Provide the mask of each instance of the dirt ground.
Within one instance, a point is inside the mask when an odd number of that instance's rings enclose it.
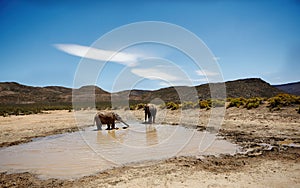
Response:
[[[77,118],[81,121],[77,121],[73,112],[64,111],[48,111],[41,114],[37,114],[25,116],[20,116],[0,117],[0,147],[9,146],[27,142],[31,142],[32,138],[48,136],[49,135],[60,134],[60,133],[77,131],[79,128],[87,126],[93,124],[93,116],[87,111],[81,113],[83,118]]]
[[[300,187],[300,147],[300,115],[295,111],[296,107],[290,107],[271,112],[265,105],[258,108],[249,110],[245,109],[230,108],[226,110],[225,118],[218,132],[219,135],[244,147],[244,153],[232,156],[228,155],[222,155],[218,157],[210,156],[201,158],[189,157],[178,157],[138,166],[128,166],[112,169],[93,175],[74,180],[65,180],[53,179],[41,180],[31,173],[12,174],[0,173],[0,187],[265,187]],[[81,112],[82,118],[75,120],[73,112],[63,111],[52,111],[42,114],[23,116],[0,117],[0,146],[5,147],[31,141],[32,138],[73,131],[92,124],[93,114],[89,111]],[[208,129],[207,125],[211,111],[200,110],[199,116],[194,116],[199,112],[195,110],[186,110],[183,117],[189,121],[184,121],[184,126],[200,130]],[[175,124],[181,124],[182,111],[159,110],[157,123]],[[143,120],[143,111],[132,111],[116,110],[126,121],[134,116],[138,120]]]

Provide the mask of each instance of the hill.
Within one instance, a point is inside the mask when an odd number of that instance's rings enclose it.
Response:
[[[170,87],[152,91],[144,90],[131,90],[112,93],[107,92],[96,86],[84,86],[78,89],[74,89],[58,86],[36,87],[22,85],[15,82],[2,82],[0,85],[0,104],[26,104],[41,103],[45,104],[60,103],[71,103],[72,101],[72,94],[75,94],[73,101],[80,102],[93,102],[95,97],[97,102],[110,102],[112,96],[116,99],[121,101],[128,98],[132,101],[141,101],[148,102],[156,98],[166,101],[180,101],[178,91],[186,99],[192,100],[199,99],[205,99],[210,98],[209,84],[200,85],[195,87],[198,95],[190,95],[190,87],[182,86]],[[227,96],[232,98],[241,97],[247,98],[254,97],[271,97],[283,92],[283,91],[258,78],[250,78],[248,79],[243,79],[225,82],[226,88]],[[212,83],[211,86],[215,86],[221,83]],[[284,87],[290,86],[292,84],[287,84]],[[94,92],[93,96],[89,95]]]
[[[103,90],[96,86],[84,86],[78,89],[74,89],[63,87],[57,86],[35,87],[22,85],[18,83],[14,82],[2,82],[0,85],[0,104],[27,104],[40,103],[44,104],[59,103],[71,103],[72,101],[72,93],[76,94],[76,98],[74,100],[78,102],[83,101],[89,101],[93,99],[92,97],[85,93],[95,92],[95,96],[98,101],[110,101],[110,93]]]
[[[274,85],[272,86],[283,91],[287,93],[300,96],[300,80],[299,82],[289,83],[288,84]]]
[[[259,78],[251,78],[247,79],[242,79],[231,81],[225,82],[227,97],[230,98],[235,98],[242,97],[246,98],[257,97],[263,97],[267,98],[272,97],[280,93],[284,93],[283,91],[276,88],[272,86],[268,83]],[[189,87],[183,86],[173,87],[165,88],[153,91],[149,94],[143,96],[142,98],[148,101],[150,101],[155,98],[159,98],[165,101],[180,101],[177,91],[181,92],[184,98],[188,98],[190,90]],[[213,83],[209,84],[205,84],[201,85],[195,87],[198,93],[198,99],[206,99],[211,98],[210,90],[210,86],[216,88],[219,83]],[[192,100],[194,99],[189,99]]]
[[[1,104],[22,104],[39,103],[44,102],[42,103],[61,102],[66,102],[71,101],[71,96],[72,90],[68,88],[54,86],[48,87],[35,87],[22,85],[18,83],[14,82],[2,82],[4,83],[0,83],[0,100]]]

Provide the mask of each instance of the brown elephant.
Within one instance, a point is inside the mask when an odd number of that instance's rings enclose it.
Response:
[[[152,104],[147,104],[147,106],[146,104],[144,108],[145,114],[145,122],[147,122],[147,117],[148,119],[148,123],[155,123],[155,121],[157,110],[156,106]]]
[[[97,112],[99,113],[95,114],[94,120],[94,124],[96,123],[97,128],[98,130],[102,130],[102,124],[107,124],[107,130],[109,130],[116,129],[115,124],[115,122],[116,120],[121,122],[125,124],[127,127],[122,127],[125,128],[129,127],[129,125],[125,122],[122,119],[117,113],[111,112]]]

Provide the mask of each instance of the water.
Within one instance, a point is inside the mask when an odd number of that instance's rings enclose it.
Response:
[[[95,131],[95,127],[89,127],[82,131],[57,135],[36,139],[32,142],[24,144],[4,148],[0,150],[0,172],[6,171],[10,173],[23,172],[30,172],[38,175],[42,178],[50,178],[71,179],[93,174],[103,170],[128,164],[138,163],[143,161],[158,160],[168,158],[175,156],[186,156],[191,155],[195,156],[227,154],[233,154],[240,150],[238,146],[227,141],[218,139],[215,134],[211,134],[207,132],[201,132],[179,126],[159,125],[147,125],[135,123],[131,123],[131,127],[127,129]],[[123,125],[117,125],[119,128]]]

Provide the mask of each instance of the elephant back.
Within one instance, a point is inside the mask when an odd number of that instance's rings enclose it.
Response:
[[[98,112],[97,114],[100,120],[103,124],[112,123],[115,119],[114,114],[111,112]]]
[[[156,111],[157,108],[155,104],[148,104],[150,110],[154,110],[155,109]]]
[[[157,108],[155,104],[148,104],[149,110],[151,114],[156,114],[157,110]]]

